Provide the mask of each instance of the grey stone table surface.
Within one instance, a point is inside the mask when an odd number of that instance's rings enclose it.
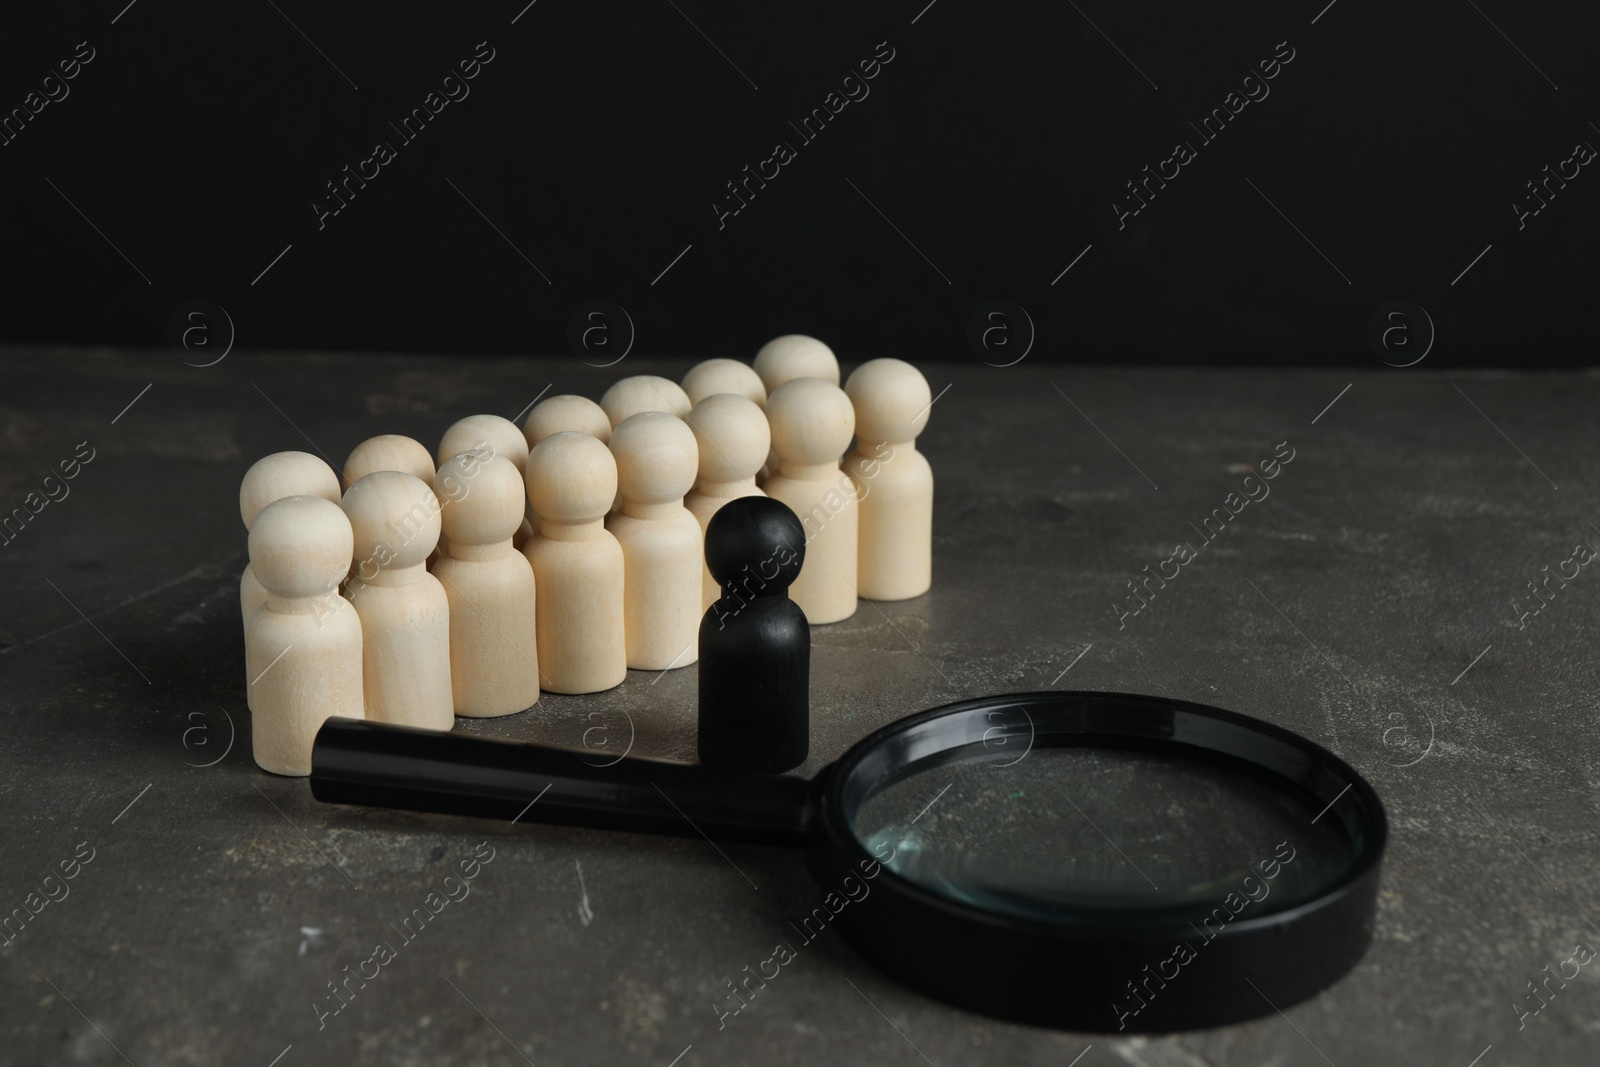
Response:
[[[1044,1031],[965,1014],[898,987],[829,932],[810,944],[736,1016],[727,989],[820,901],[799,854],[780,849],[320,805],[303,782],[261,773],[250,759],[237,579],[246,559],[236,488],[250,462],[276,449],[319,451],[337,462],[368,435],[402,432],[432,445],[455,418],[485,410],[513,417],[543,390],[596,395],[624,372],[681,375],[687,363],[634,358],[604,371],[567,359],[363,358],[236,353],[208,368],[164,352],[8,350],[0,363],[0,503],[38,508],[0,547],[0,703],[5,725],[0,784],[0,914],[14,917],[0,948],[0,1064],[673,1064],[1311,1065],[1593,1063],[1600,1046],[1600,966],[1550,982],[1577,947],[1600,948],[1595,646],[1600,576],[1572,560],[1600,542],[1599,376],[1560,374],[927,366],[938,400],[921,444],[937,475],[934,589],[915,601],[863,605],[849,621],[814,629],[812,773],[868,731],[917,710],[971,695],[1050,688],[1125,690],[1214,703],[1297,730],[1344,755],[1384,797],[1392,828],[1372,951],[1345,979],[1314,999],[1241,1025],[1146,1039]],[[473,733],[683,760],[694,758],[696,668],[687,667],[582,698],[546,695],[527,713],[457,726]],[[1166,558],[1281,445],[1293,461],[1136,614],[1128,583]],[[476,877],[411,941],[394,927],[477,855]],[[336,1000],[329,990],[383,943],[399,945],[375,978]],[[1536,602],[1529,583],[1567,572]]]

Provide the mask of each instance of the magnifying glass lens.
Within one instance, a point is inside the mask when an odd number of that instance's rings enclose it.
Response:
[[[1020,759],[991,744],[970,744],[915,763],[864,797],[849,820],[855,835],[885,866],[928,891],[993,912],[1052,922],[1116,924],[1120,914],[1146,924],[1159,912],[1174,921],[1202,922],[1222,908],[1229,920],[1286,909],[1317,896],[1350,867],[1358,851],[1337,819],[1318,819],[1294,794],[1223,767],[1162,754],[1086,747],[1035,747]],[[1024,739],[1012,738],[1014,749],[1022,750]]]

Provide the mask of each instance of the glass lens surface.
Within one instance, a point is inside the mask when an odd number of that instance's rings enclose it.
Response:
[[[984,744],[967,745],[915,765],[865,797],[851,819],[856,837],[889,869],[932,892],[995,912],[1048,921],[1106,922],[1162,911],[1175,921],[1192,921],[1203,934],[1241,917],[1281,910],[1317,895],[1350,866],[1355,849],[1336,817],[1320,818],[1301,801],[1243,773],[1160,754],[1080,747],[1034,747],[1018,758],[1019,742],[1008,753]]]

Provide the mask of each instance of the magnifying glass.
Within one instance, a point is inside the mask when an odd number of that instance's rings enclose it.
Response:
[[[819,890],[817,905],[794,929],[808,939],[835,925],[862,956],[905,985],[957,1007],[1027,1024],[1082,1031],[1141,1033],[1210,1027],[1266,1015],[1314,995],[1351,970],[1370,944],[1387,823],[1379,796],[1354,769],[1323,747],[1282,728],[1226,710],[1165,698],[1093,692],[1047,692],[985,697],[946,705],[897,721],[863,739],[813,779],[749,774],[644,758],[595,761],[593,753],[333,718],[315,738],[310,786],[320,801],[802,847]]]

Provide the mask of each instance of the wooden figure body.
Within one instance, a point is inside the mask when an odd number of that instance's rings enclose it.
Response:
[[[799,517],[806,534],[805,562],[789,593],[812,624],[832,623],[852,616],[857,606],[858,509],[854,486],[839,468],[839,460],[854,434],[854,412],[847,395],[837,386],[816,378],[798,378],[778,387],[769,399],[767,409],[773,447],[780,458],[779,470],[766,481],[766,495],[787,505]]]
[[[607,519],[606,526],[621,546],[624,562],[624,610],[627,665],[630,669],[661,671],[697,661],[697,629],[701,614],[702,529],[694,517],[684,506],[683,497],[695,482],[698,452],[695,436],[683,420],[664,412],[642,412],[626,419],[613,430],[610,447],[616,462],[621,508]]]
[[[318,728],[329,716],[364,717],[361,625],[355,611],[335,590],[350,565],[354,543],[350,524],[340,507],[320,496],[297,495],[282,498],[265,506],[255,517],[248,540],[251,562],[267,593],[266,600],[246,623],[246,659],[252,693],[252,752],[257,765],[277,775],[309,776],[313,741]]]
[[[670,379],[651,375],[638,375],[620,379],[603,394],[600,403],[614,430],[626,417],[646,411],[660,411],[683,418],[692,406],[684,389]]]
[[[269,504],[285,497],[301,495],[321,497],[337,505],[341,499],[339,479],[331,467],[319,457],[301,451],[284,451],[265,456],[250,467],[242,481],[240,491],[240,514],[248,533],[260,511]],[[255,576],[253,568],[247,564],[240,578],[241,619],[245,626],[267,597],[266,590]],[[247,686],[247,704],[253,700],[254,688]]]
[[[344,495],[343,506],[355,537],[355,566],[345,592],[361,619],[363,638],[364,690],[367,719],[447,732],[453,724],[448,599],[440,582],[426,570],[425,562],[437,543],[441,527],[439,499],[419,478],[397,471],[379,470],[358,479]]]
[[[525,480],[529,498],[540,519],[540,530],[524,550],[533,570],[538,594],[536,627],[539,665],[544,689],[558,693],[591,693],[611,688],[623,682],[627,670],[623,599],[624,567],[622,551],[615,537],[603,527],[603,518],[616,493],[617,466],[607,446],[591,435],[558,431],[543,440],[531,451]]]
[[[718,509],[731,500],[743,497],[766,495],[755,485],[755,475],[761,468],[770,450],[770,432],[766,417],[755,403],[739,395],[714,394],[696,403],[687,420],[696,440],[698,451],[698,473],[695,485],[684,501],[703,532]],[[718,595],[718,586],[708,567],[701,562],[701,611],[707,610]]]
[[[902,600],[922,595],[930,589],[934,478],[929,462],[915,446],[915,439],[926,426],[933,400],[926,378],[912,365],[897,359],[881,358],[864,363],[851,374],[845,388],[856,414],[856,446],[842,466],[855,485],[859,511],[857,585],[861,597],[873,600]]]
[[[449,648],[454,714],[469,717],[496,717],[521,711],[536,703],[541,689],[537,663],[535,579],[527,558],[513,547],[513,534],[523,520],[525,498],[524,478],[509,458],[489,450],[471,450],[448,457],[437,471],[440,486],[459,484],[471,487],[464,494],[445,498],[440,521],[449,541],[431,572],[443,587],[449,604]]]
[[[706,534],[706,557],[719,582],[720,595],[704,616],[699,629],[698,756],[706,766],[751,772],[780,773],[800,765],[808,756],[810,635],[805,614],[784,592],[802,569],[806,554],[806,534],[796,515],[781,503],[764,497],[745,497],[727,503],[712,519]]]
[[[760,407],[765,405],[767,392],[761,378],[751,366],[733,359],[717,358],[701,362],[686,372],[681,384],[691,404],[697,404],[710,395],[729,393],[745,397]]]

